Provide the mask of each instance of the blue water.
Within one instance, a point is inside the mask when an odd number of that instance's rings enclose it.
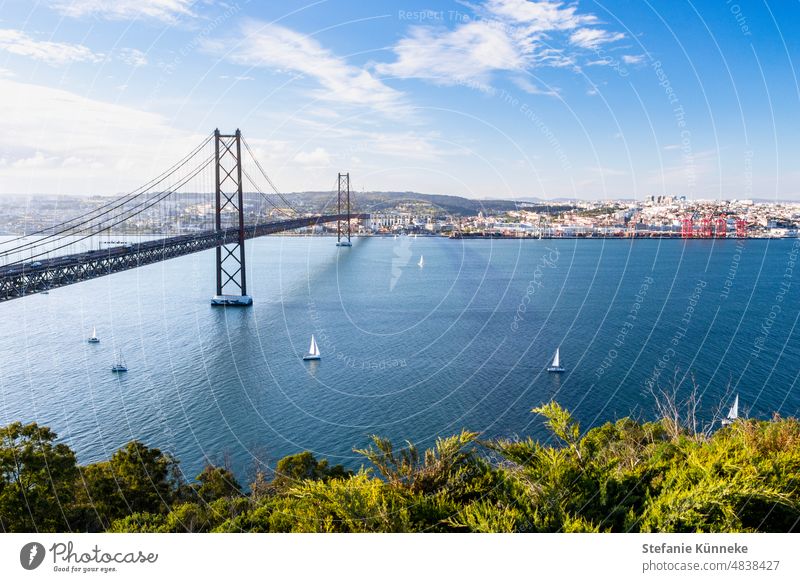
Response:
[[[676,386],[682,395],[694,384],[703,398],[699,420],[712,421],[714,409],[738,392],[742,410],[755,417],[798,414],[800,266],[796,266],[800,241],[596,240],[491,241],[401,237],[357,239],[351,249],[337,249],[328,238],[273,237],[248,242],[249,291],[255,302],[250,309],[212,308],[213,252],[201,253],[0,304],[0,424],[22,419],[50,426],[77,451],[81,463],[102,459],[134,437],[177,455],[187,476],[194,477],[206,461],[229,461],[244,479],[258,462],[272,464],[281,457],[304,449],[355,468],[362,460],[351,449],[365,446],[373,433],[425,444],[466,427],[489,436],[546,435],[530,408],[554,398],[573,411],[585,427],[632,414],[644,419],[654,416],[652,391]],[[316,334],[324,358],[318,363],[302,362],[312,332]],[[559,345],[566,372],[560,376],[544,371]],[[122,350],[130,371],[116,376],[110,371],[116,349]],[[102,343],[85,343],[94,325]]]

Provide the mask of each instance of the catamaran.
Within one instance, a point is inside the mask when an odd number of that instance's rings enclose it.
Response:
[[[100,341],[97,335],[96,331],[96,327],[93,327],[92,334],[88,339],[88,343],[99,343]]]
[[[425,267],[424,266],[424,258],[421,254],[418,264],[418,266],[421,268]]]
[[[566,370],[560,365],[560,348],[557,348],[555,354],[554,358],[551,365],[547,369],[548,372],[555,373],[561,373]]]
[[[320,351],[316,342],[314,335],[312,333],[309,351],[303,358],[303,360],[320,360],[321,356]]]
[[[128,370],[123,358],[121,351],[118,351],[117,354],[116,362],[112,368],[112,372],[127,372]]]
[[[738,393],[735,398],[734,402],[728,413],[727,417],[722,420],[722,426],[727,426],[732,425],[734,421],[738,419]]]

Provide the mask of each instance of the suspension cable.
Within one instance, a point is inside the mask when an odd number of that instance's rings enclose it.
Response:
[[[21,245],[0,251],[0,257],[5,257],[16,252],[20,252],[40,246],[43,242],[64,234],[93,221],[97,220],[141,196],[154,187],[167,179],[189,162],[213,138],[212,134],[180,161],[161,174],[130,193],[106,203],[88,212],[60,223],[8,241],[4,244],[13,243],[29,236],[33,236],[47,232],[52,232],[47,237]],[[64,228],[55,232],[51,230],[63,226]],[[96,212],[97,216],[89,217]],[[74,222],[84,218],[81,222]]]
[[[128,210],[121,212],[116,215],[106,219],[97,225],[91,225],[78,231],[79,234],[95,228],[97,230],[77,239],[56,247],[48,249],[26,259],[25,258],[8,264],[16,264],[23,263],[27,260],[44,256],[53,252],[81,242],[96,235],[108,231],[112,228],[142,213],[165,199],[176,192],[176,190],[183,186],[196,176],[203,170],[210,165],[214,158],[213,155],[208,158],[185,178],[181,180],[168,189],[139,204]],[[113,223],[106,225],[105,222],[116,220]],[[132,210],[141,207],[138,211],[134,212]]]
[[[301,214],[284,196],[277,188],[265,171],[258,160],[253,153],[246,139],[242,136],[242,140],[248,153],[249,153],[251,158],[255,163],[260,172],[270,186],[276,194],[283,202],[290,209],[297,214]]]

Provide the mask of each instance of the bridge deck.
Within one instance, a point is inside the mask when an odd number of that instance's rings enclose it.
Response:
[[[158,262],[213,248],[238,241],[238,228],[229,228],[218,231],[207,231],[86,252],[60,256],[31,263],[16,263],[0,267],[0,302],[5,301]],[[347,219],[347,215],[330,215],[305,217],[247,226],[245,230],[245,240],[295,229]],[[368,214],[351,214],[350,219],[367,219]]]

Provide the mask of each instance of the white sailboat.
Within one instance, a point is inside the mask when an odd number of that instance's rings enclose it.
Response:
[[[424,256],[421,255],[419,260],[418,265],[421,268],[425,267],[424,266]]]
[[[88,343],[99,343],[100,341],[97,335],[96,331],[96,327],[93,326],[92,335],[87,339]]]
[[[560,364],[560,348],[557,348],[555,354],[554,358],[551,365],[547,369],[548,372],[555,373],[560,373],[566,371]]]
[[[735,398],[734,402],[726,418],[722,420],[722,425],[727,426],[733,424],[734,421],[738,419],[738,393]]]
[[[112,368],[112,372],[127,372],[128,370],[122,355],[121,351],[117,352],[116,362]]]
[[[320,360],[321,356],[320,351],[316,342],[314,335],[312,333],[311,340],[309,350],[307,354],[303,358],[303,360]]]

